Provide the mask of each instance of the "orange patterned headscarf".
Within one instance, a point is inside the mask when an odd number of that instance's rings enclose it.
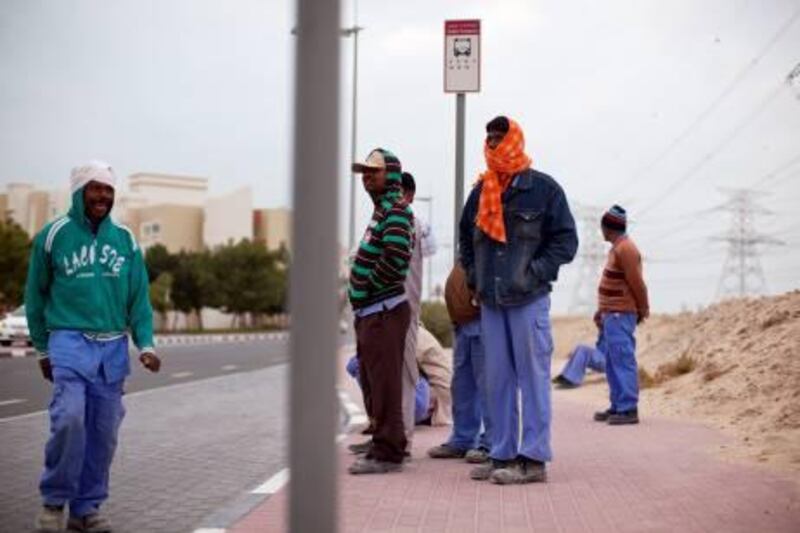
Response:
[[[476,223],[479,228],[490,237],[502,243],[507,242],[501,196],[509,186],[513,176],[531,167],[532,159],[524,153],[524,136],[522,130],[516,122],[509,118],[509,130],[503,138],[499,145],[492,149],[485,142],[484,153],[488,169],[478,178],[482,182],[482,186]]]

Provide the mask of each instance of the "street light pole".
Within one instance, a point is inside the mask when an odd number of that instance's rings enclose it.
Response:
[[[414,201],[421,202],[428,202],[428,214],[429,216],[428,221],[431,233],[433,230],[433,196],[416,196]],[[427,287],[428,299],[431,299],[432,295],[432,262],[433,254],[426,259],[428,259],[427,274],[428,272]]]
[[[342,35],[346,37],[353,36],[353,56],[352,79],[351,131],[351,154],[350,163],[356,162],[357,138],[357,99],[358,67],[358,35],[364,28],[354,24],[352,27],[342,29]],[[355,245],[355,223],[356,189],[357,177],[355,173],[351,173],[350,186],[350,197],[348,239],[348,253],[351,253]]]

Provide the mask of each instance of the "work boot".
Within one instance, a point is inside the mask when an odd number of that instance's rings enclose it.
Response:
[[[470,472],[470,478],[477,481],[484,481],[490,479],[494,471],[506,467],[511,461],[505,461],[490,459],[488,461],[474,468]]]
[[[482,447],[477,447],[479,448],[472,449],[466,452],[465,459],[467,463],[476,464],[481,464],[486,463],[489,459],[489,452],[486,448]]]
[[[521,483],[524,476],[522,467],[519,461],[515,460],[511,461],[508,461],[507,464],[500,468],[496,468],[491,474],[489,480],[493,483],[500,485],[508,485]]]
[[[377,460],[373,458],[360,457],[348,468],[348,472],[353,475],[372,474],[380,474],[394,472],[398,472],[402,470],[402,463],[396,463]]]
[[[103,515],[98,512],[95,512],[81,517],[76,517],[70,516],[67,526],[67,531],[72,531],[86,533],[112,533],[112,528],[108,520]]]
[[[610,408],[604,411],[599,411],[594,413],[594,421],[603,422],[607,422],[611,415],[616,413]]]
[[[366,454],[371,449],[372,445],[372,441],[368,440],[360,443],[356,443],[348,445],[348,450],[352,453],[356,455]]]
[[[519,461],[522,473],[522,477],[519,483],[526,484],[524,483],[545,482],[547,479],[547,475],[546,466],[544,462],[539,461],[525,457],[521,457]]]
[[[59,532],[63,530],[64,520],[64,514],[63,507],[59,506],[44,505],[40,510],[35,519],[34,525],[35,531],[44,533]]]
[[[429,457],[436,459],[444,459],[461,458],[465,457],[467,451],[462,449],[456,448],[446,443],[430,448],[427,452]]]
[[[632,410],[616,413],[611,414],[608,419],[608,425],[616,425],[639,424],[638,412],[637,408]]]

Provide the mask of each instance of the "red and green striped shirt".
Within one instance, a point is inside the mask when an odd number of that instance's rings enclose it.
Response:
[[[376,206],[351,268],[348,294],[353,309],[359,309],[392,297],[404,294],[404,284],[408,271],[414,241],[414,216],[410,207],[402,200],[391,200],[384,197]]]

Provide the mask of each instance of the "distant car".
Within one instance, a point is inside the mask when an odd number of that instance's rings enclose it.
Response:
[[[0,322],[0,345],[5,346],[9,346],[17,344],[31,346],[32,342],[29,331],[24,305],[7,314]]]

